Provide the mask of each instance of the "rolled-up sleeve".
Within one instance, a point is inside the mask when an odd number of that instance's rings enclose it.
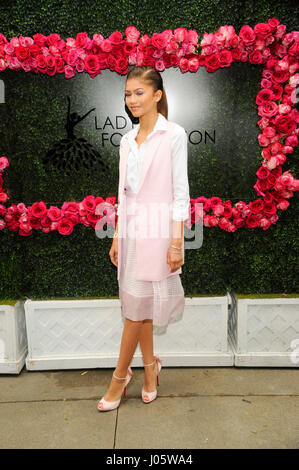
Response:
[[[188,144],[187,135],[183,127],[179,126],[173,131],[172,142],[172,159],[173,181],[173,189],[174,193],[173,200],[173,220],[180,221],[184,221],[188,219],[189,215],[190,196],[189,192],[188,169]]]

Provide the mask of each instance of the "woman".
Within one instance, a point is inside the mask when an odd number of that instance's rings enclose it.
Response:
[[[158,375],[162,367],[161,359],[153,355],[153,333],[161,334],[165,332],[168,324],[181,319],[184,308],[184,291],[180,280],[181,267],[184,263],[184,248],[183,225],[188,218],[190,201],[187,168],[187,137],[184,128],[175,123],[168,121],[168,105],[161,75],[156,69],[150,66],[135,66],[127,75],[125,95],[126,109],[134,124],[139,121],[139,125],[131,130],[122,137],[120,144],[119,192],[118,220],[109,256],[112,262],[118,269],[119,295],[122,306],[122,318],[124,325],[119,359],[108,390],[98,404],[99,411],[107,411],[119,407],[122,393],[126,396],[126,388],[132,376],[130,364],[139,341],[145,368],[145,379],[141,395],[144,403],[148,403],[156,399],[155,376],[159,386]],[[165,233],[147,234],[161,228],[161,224],[169,230]],[[170,209],[164,213],[161,221],[161,207]],[[157,208],[157,203],[160,209],[151,211],[152,207]]]

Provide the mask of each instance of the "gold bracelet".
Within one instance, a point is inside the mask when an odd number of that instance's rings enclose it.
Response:
[[[169,252],[177,254],[179,254],[181,253],[173,250],[168,249],[168,253]]]
[[[177,247],[173,245],[171,245],[169,246],[175,249],[180,250],[183,248],[181,247]]]
[[[118,238],[118,234],[116,231],[113,235],[113,238]]]

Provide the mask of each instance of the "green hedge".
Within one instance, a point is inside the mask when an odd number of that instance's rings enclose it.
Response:
[[[242,2],[242,8],[236,0],[175,1],[155,0],[150,2],[126,1],[110,2],[101,0],[85,1],[31,1],[19,0],[0,4],[1,31],[9,40],[12,36],[59,33],[62,38],[75,37],[78,32],[86,31],[90,37],[97,32],[106,37],[116,30],[124,32],[127,26],[135,25],[142,35],[180,27],[197,30],[201,39],[204,32],[215,32],[222,24],[234,25],[237,34],[243,24],[254,25],[274,17],[287,26],[287,31],[297,30],[298,7],[291,1],[274,1]],[[53,143],[53,135],[59,139],[65,136],[63,129],[66,103],[66,89],[72,89],[74,82],[60,75],[54,78],[42,75],[7,70],[0,75],[9,84],[6,104],[0,106],[1,133],[0,154],[8,157],[11,164],[4,173],[4,185],[10,196],[9,205],[21,201],[28,204],[45,198],[47,205],[59,205],[66,200],[80,200],[87,194],[106,196],[117,195],[118,181],[118,149],[100,151],[110,170],[104,175],[83,176],[67,178],[54,170],[45,171],[39,159]],[[109,254],[111,239],[97,239],[93,229],[78,224],[70,236],[63,236],[55,232],[45,234],[34,231],[32,236],[24,237],[6,230],[1,232],[0,257],[0,299],[27,298],[81,298],[106,297],[117,298],[118,292],[116,268],[110,261]],[[217,228],[205,228],[202,248],[195,250],[186,250],[182,278],[186,296],[205,295],[223,295],[228,288],[245,294],[295,292],[297,288],[296,267],[298,248],[296,242],[298,231],[298,193],[290,201],[290,207],[268,231],[244,228],[231,234]],[[218,70],[213,74],[209,74],[205,89],[208,96],[215,122],[222,123],[223,134],[211,153],[209,146],[190,150],[188,167],[191,198],[201,195],[208,197],[217,195],[234,202],[241,200],[247,202],[258,197],[253,187],[261,158],[261,150],[257,140],[259,129],[256,123],[259,118],[255,98],[260,86],[261,67],[247,64],[234,63],[230,68]],[[282,169],[291,169],[293,175],[298,178],[297,148]],[[81,135],[92,142],[95,147],[99,144],[92,133],[82,128]],[[85,76],[76,77],[84,90]],[[56,135],[58,126],[62,135]],[[197,76],[205,69],[200,68]]]

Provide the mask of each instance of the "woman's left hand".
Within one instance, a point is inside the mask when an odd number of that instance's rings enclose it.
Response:
[[[167,263],[170,269],[170,271],[171,273],[176,271],[184,264],[183,262],[183,258],[182,253],[178,252],[178,253],[169,252],[168,250],[167,255]]]

